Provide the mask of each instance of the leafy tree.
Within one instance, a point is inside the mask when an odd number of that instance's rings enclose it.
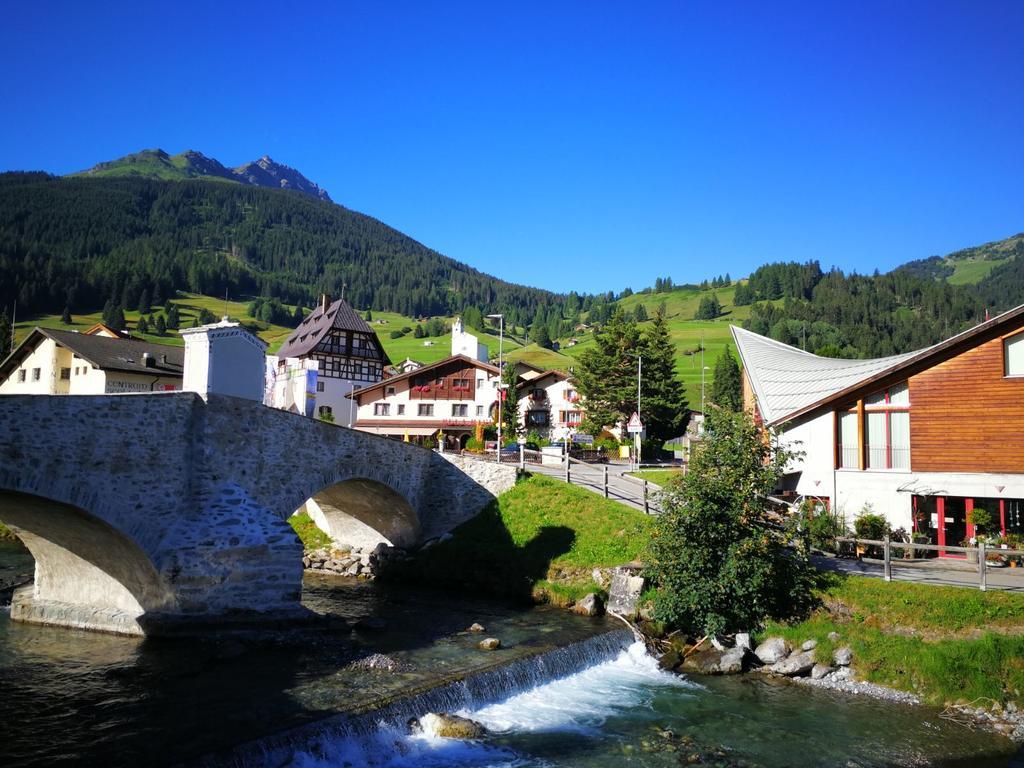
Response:
[[[697,311],[694,316],[694,320],[709,320],[717,318],[721,313],[721,306],[716,295],[713,293],[709,295],[702,297]]]
[[[0,359],[4,358],[9,354],[13,347],[13,330],[11,320],[6,308],[0,310]]]
[[[688,412],[688,405],[684,387],[676,372],[676,353],[670,337],[665,316],[659,312],[639,339],[639,350],[642,355],[641,402],[641,417],[644,422],[648,439],[656,441],[659,445],[669,438],[679,435],[684,428]]]
[[[651,544],[652,574],[658,586],[655,608],[656,616],[668,624],[696,634],[721,634],[756,629],[768,618],[784,619],[804,612],[811,602],[811,571],[802,547],[791,553],[785,534],[770,522],[766,496],[774,490],[792,454],[770,434],[768,440],[747,413],[714,410],[708,413],[704,438],[691,457],[688,473],[664,492],[663,500],[664,513],[659,517]]]
[[[636,361],[634,355],[638,352],[639,334],[635,322],[627,318],[621,308],[616,308],[606,324],[594,334],[594,345],[583,352],[576,367],[574,382],[586,402],[586,417],[582,426],[585,431],[596,435],[606,426],[610,426],[629,418],[636,407]]]
[[[710,396],[711,402],[721,408],[731,411],[738,411],[742,409],[742,390],[741,375],[738,362],[727,346],[716,362]]]
[[[164,315],[161,314],[156,316],[154,328],[155,335],[162,336],[166,334],[168,326],[164,318]]]
[[[73,323],[69,306],[65,306],[61,316],[61,323],[64,325],[70,325]]]

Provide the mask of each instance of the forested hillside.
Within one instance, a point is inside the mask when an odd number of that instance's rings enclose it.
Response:
[[[446,315],[470,306],[509,313],[511,321],[527,325],[540,309],[562,304],[562,296],[501,281],[442,255],[373,218],[301,194],[211,181],[167,181],[143,178],[60,178],[38,173],[0,173],[0,307],[9,308],[16,300],[21,313],[83,312],[98,309],[111,300],[130,310],[144,297],[155,304],[179,291],[216,296],[272,296],[286,303],[310,306],[321,291],[336,295],[345,284],[347,297],[354,306],[399,312],[407,316]]]

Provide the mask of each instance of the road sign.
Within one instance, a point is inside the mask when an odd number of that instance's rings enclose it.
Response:
[[[638,434],[643,432],[644,426],[637,412],[634,412],[627,425],[627,432],[631,434]]]

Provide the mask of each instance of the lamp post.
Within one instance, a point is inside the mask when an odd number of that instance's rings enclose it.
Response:
[[[496,313],[485,316],[489,319],[497,319],[499,322],[499,349],[498,366],[499,370],[498,389],[498,413],[497,446],[496,455],[498,464],[501,460],[502,438],[502,411],[503,389],[504,387],[502,379],[503,375],[502,360],[503,346],[503,328],[504,314]]]
[[[701,385],[701,413],[703,417],[705,410],[705,372],[711,369],[707,366],[702,366]]]

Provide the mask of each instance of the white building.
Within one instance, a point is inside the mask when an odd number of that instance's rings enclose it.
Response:
[[[96,326],[85,333],[36,327],[0,365],[0,394],[86,395],[181,390],[185,351],[180,347],[156,344],[141,340],[127,338],[101,326]]]
[[[383,378],[385,366],[390,362],[374,330],[342,299],[333,302],[324,294],[319,304],[288,337],[278,352],[279,361],[289,358],[310,359],[318,362],[316,404],[317,415],[350,426],[355,418],[348,396],[353,390],[380,382]]]
[[[480,343],[477,336],[465,331],[461,316],[453,322],[451,344],[453,356],[462,355],[483,362],[489,362],[489,353],[487,345]]]
[[[263,402],[264,396],[266,343],[237,323],[229,321],[226,316],[218,323],[180,330],[185,343],[183,390],[197,393],[205,398],[209,394],[220,394]]]
[[[845,360],[820,357],[736,327],[731,328],[743,365],[744,403],[762,423],[779,431],[782,440],[804,453],[789,466],[784,489],[799,496],[820,498],[845,516],[849,525],[865,509],[885,516],[892,526],[927,534],[934,544],[956,546],[977,532],[970,521],[971,510],[984,508],[996,522],[986,533],[1024,533],[1024,309],[1023,305],[924,350],[881,359]]]
[[[318,370],[319,362],[309,358],[281,358],[267,354],[265,376],[264,405],[310,417],[316,416],[316,405]]]
[[[554,442],[571,440],[578,431],[585,414],[579,394],[565,373],[553,370],[539,371],[535,369],[523,371],[521,366],[519,385],[519,421],[526,433],[534,432]]]

